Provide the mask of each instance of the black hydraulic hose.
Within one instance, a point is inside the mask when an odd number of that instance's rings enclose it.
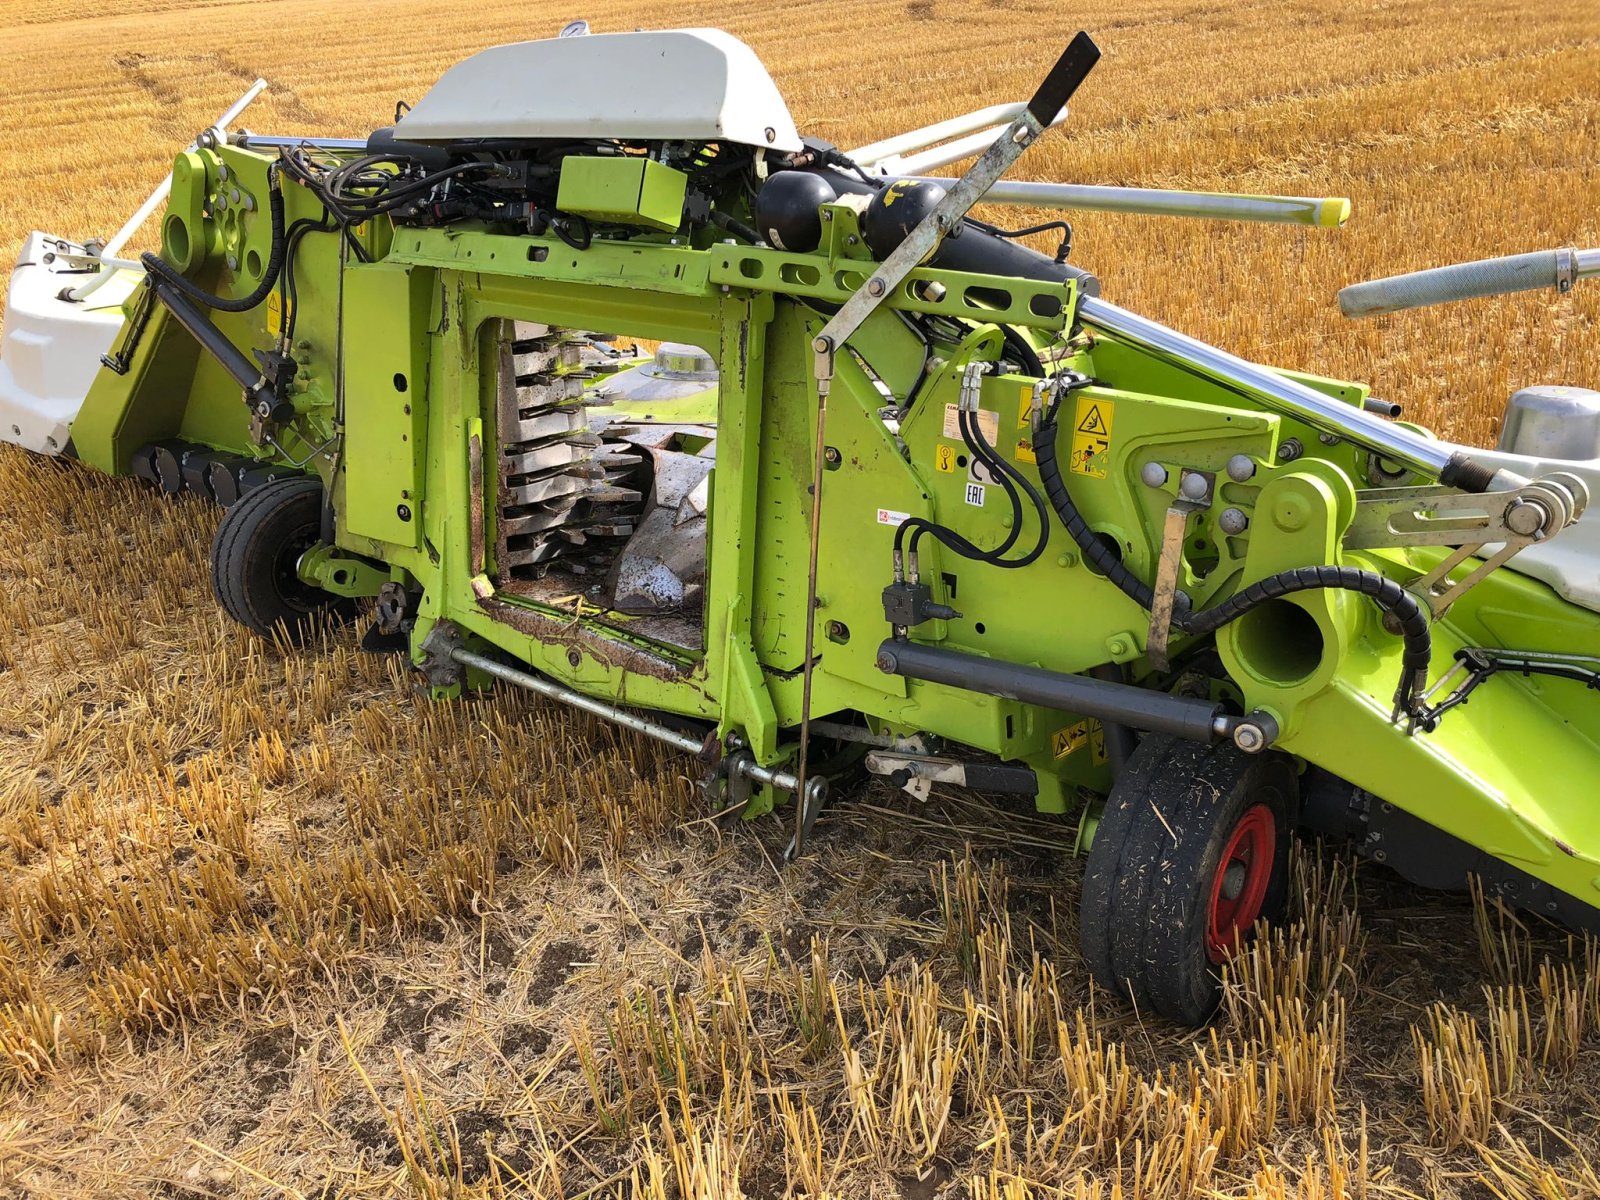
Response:
[[[269,205],[271,221],[271,251],[265,271],[259,284],[250,294],[237,299],[228,299],[211,294],[189,280],[180,272],[153,253],[145,252],[140,260],[150,273],[182,294],[216,311],[240,313],[254,309],[266,299],[275,286],[286,256],[284,204],[276,162],[269,169]]]
[[[958,409],[958,428],[964,444],[974,460],[985,467],[988,471],[1001,485],[1007,496],[1013,518],[1011,527],[999,545],[982,554],[982,560],[997,564],[1017,541],[1021,531],[1022,508],[1019,495],[1008,477],[997,470],[993,462],[980,451],[973,438],[971,413],[964,409]],[[916,539],[914,536],[911,546],[912,552],[916,551]]]
[[[1013,481],[1025,491],[1033,505],[1040,524],[1039,536],[1031,552],[1007,565],[1026,566],[1035,561],[1047,547],[1050,529],[1050,512],[1043,497],[1027,478],[988,443],[982,431],[981,422],[969,413],[963,413],[962,431],[969,449],[1001,482],[1010,500],[1015,522],[1003,549],[1010,550],[1021,530],[1024,511]],[[994,552],[997,556],[1005,551],[998,549]]]
[[[1083,518],[1066,489],[1057,458],[1055,418],[1053,412],[1038,429],[1034,447],[1040,476],[1051,505],[1087,563],[1142,608],[1148,610],[1154,606],[1154,591],[1135,575],[1108,546],[1103,543]],[[1187,609],[1187,600],[1180,594],[1179,606]]]
[[[1252,584],[1213,608],[1195,614],[1187,597],[1178,592],[1172,622],[1181,632],[1191,635],[1210,635],[1263,603],[1300,591],[1331,589],[1353,591],[1373,599],[1396,622],[1403,640],[1402,676],[1396,698],[1401,708],[1413,713],[1431,661],[1431,634],[1428,619],[1417,600],[1398,583],[1376,572],[1350,567],[1324,566],[1290,569]],[[1062,478],[1056,452],[1056,428],[1053,415],[1041,428],[1035,446],[1041,478],[1054,509],[1086,560],[1146,611],[1153,607],[1153,589],[1132,573],[1096,536],[1073,503]]]
[[[1371,598],[1396,620],[1403,640],[1403,669],[1408,676],[1428,669],[1431,662],[1431,634],[1428,619],[1417,599],[1400,584],[1377,572],[1352,567],[1319,566],[1290,569],[1252,584],[1215,607],[1174,620],[1184,633],[1201,635],[1213,633],[1262,603],[1297,592],[1328,589],[1353,591]]]

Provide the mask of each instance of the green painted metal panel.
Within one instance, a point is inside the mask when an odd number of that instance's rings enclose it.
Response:
[[[639,226],[671,232],[681,225],[688,177],[682,172],[650,159],[635,157],[613,158],[570,156],[563,159],[556,206],[562,211],[602,221]]]
[[[427,323],[432,271],[381,263],[348,268],[343,287],[348,318],[343,337],[344,470],[343,523],[351,534],[403,546],[417,546],[421,524],[418,517],[425,500],[422,483],[428,398],[426,344],[421,335]]]

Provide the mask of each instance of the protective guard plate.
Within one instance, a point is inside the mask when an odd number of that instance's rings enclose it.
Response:
[[[745,43],[717,29],[606,34],[517,43],[487,49],[452,67],[397,125],[397,136],[411,141],[438,142],[483,138],[590,139],[729,141],[788,152],[801,149],[800,138],[782,97],[754,52]]]

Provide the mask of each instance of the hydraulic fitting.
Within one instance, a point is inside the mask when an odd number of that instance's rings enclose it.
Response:
[[[883,593],[884,614],[889,623],[897,628],[910,628],[930,619],[946,620],[959,619],[962,614],[950,606],[933,602],[931,588],[927,583],[899,581],[886,587]]]

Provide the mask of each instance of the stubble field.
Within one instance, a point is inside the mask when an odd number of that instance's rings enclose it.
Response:
[[[845,1197],[1579,1197],[1600,1195],[1600,964],[1592,947],[1467,897],[1424,894],[1327,850],[1301,855],[1295,922],[1238,964],[1217,1027],[1197,1035],[1143,1020],[1091,986],[1075,948],[1072,826],[950,792],[923,803],[863,788],[827,814],[806,862],[777,867],[787,830],[775,820],[722,827],[697,807],[686,763],[620,732],[507,694],[430,707],[396,660],[360,655],[348,629],[290,651],[232,628],[211,602],[205,555],[216,513],[0,446],[0,1195],[12,1196]],[[1371,382],[1444,435],[1491,440],[1504,396],[1524,382],[1600,382],[1600,288],[1346,324],[1332,303],[1342,283],[1401,269],[1600,238],[1600,11],[1585,3],[1093,3],[632,4],[554,13],[503,0],[338,6],[299,0],[144,6],[0,1],[0,247],[36,227],[69,236],[107,235],[159,177],[165,160],[259,74],[273,85],[245,122],[266,132],[364,133],[466,53],[588,17],[598,30],[717,24],[748,40],[770,66],[802,129],[848,145],[1026,92],[1080,25],[1107,50],[1066,127],[1024,158],[1022,174],[1048,179],[1351,196],[1356,216],[1337,233],[1082,215],[1074,258],[1101,274],[1109,297],[1252,357]]]

